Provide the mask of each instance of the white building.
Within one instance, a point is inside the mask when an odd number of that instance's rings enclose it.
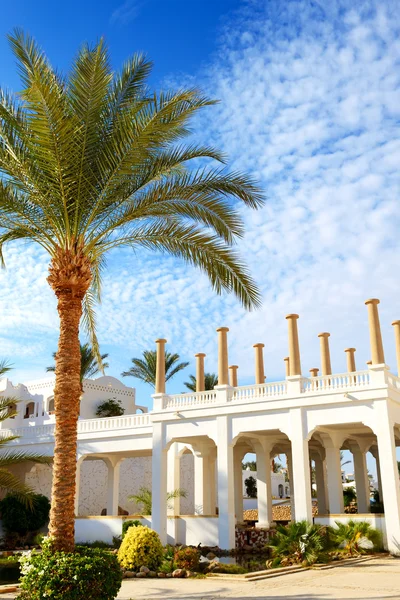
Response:
[[[236,367],[229,368],[228,355],[227,328],[218,329],[219,360],[218,365],[219,385],[212,391],[173,395],[166,394],[164,371],[164,340],[157,340],[158,360],[156,391],[153,397],[153,410],[147,414],[137,414],[133,391],[114,380],[103,378],[91,382],[94,401],[118,392],[125,398],[127,411],[123,417],[97,419],[89,409],[78,422],[76,526],[77,540],[109,539],[120,532],[123,517],[118,517],[118,506],[123,506],[128,480],[131,492],[134,485],[150,485],[150,471],[153,496],[152,517],[145,519],[160,535],[162,541],[209,545],[231,548],[235,546],[235,525],[243,516],[242,459],[249,452],[256,453],[259,527],[270,527],[272,518],[272,495],[271,459],[278,454],[286,454],[292,497],[292,513],[296,520],[312,520],[310,462],[315,466],[319,513],[316,522],[328,523],[349,518],[344,513],[340,449],[352,451],[359,513],[350,518],[366,519],[383,532],[386,546],[393,553],[400,554],[400,486],[397,468],[396,445],[400,445],[400,379],[391,372],[385,362],[376,299],[367,303],[369,320],[372,364],[366,370],[356,371],[353,348],[346,349],[347,373],[331,374],[328,333],[320,334],[322,375],[318,377],[315,368],[310,378],[302,377],[296,315],[288,315],[289,337],[289,358],[285,359],[288,374],[283,382],[265,383],[262,344],[255,344],[255,385],[237,386]],[[47,388],[47,395],[33,384],[13,388],[6,382],[2,393],[19,393],[23,401],[20,417],[2,424],[22,436],[12,444],[21,448],[53,454],[54,417],[50,413],[51,386]],[[87,468],[93,460],[102,461],[105,491],[97,515],[82,516],[83,490],[90,478]],[[385,515],[369,514],[369,484],[366,463],[367,451],[376,459],[378,485],[385,508]],[[183,499],[175,500],[173,509],[167,509],[166,491],[190,485],[193,490],[193,506],[183,508]],[[204,380],[204,354],[197,355],[197,380],[200,390]],[[400,366],[400,321],[395,321],[396,349]],[[24,419],[29,401],[34,403],[33,411]],[[106,506],[108,517],[99,517],[101,505]],[[148,465],[147,470],[137,468],[140,459]],[[27,480],[32,481],[32,473],[26,473]],[[92,478],[90,485],[97,492]]]

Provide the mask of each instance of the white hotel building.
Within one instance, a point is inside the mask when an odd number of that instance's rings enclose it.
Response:
[[[156,390],[151,411],[135,405],[135,391],[110,376],[85,381],[78,429],[76,523],[77,541],[108,540],[121,532],[122,519],[118,506],[134,514],[135,506],[126,499],[141,487],[151,487],[153,494],[152,517],[141,518],[160,534],[162,541],[219,546],[227,549],[235,546],[235,525],[243,519],[242,460],[246,453],[255,452],[257,461],[258,527],[269,528],[272,523],[272,496],[271,459],[278,454],[286,454],[291,491],[292,518],[312,520],[310,461],[315,466],[318,507],[317,522],[326,523],[349,519],[344,513],[340,455],[342,449],[350,450],[353,456],[359,514],[350,517],[369,521],[383,532],[386,547],[394,554],[400,554],[400,487],[395,447],[400,444],[400,379],[390,371],[385,362],[378,312],[378,299],[366,301],[370,329],[371,363],[367,370],[356,371],[353,348],[346,349],[347,373],[332,374],[329,350],[329,333],[320,333],[321,376],[314,369],[310,378],[302,376],[296,315],[288,315],[289,356],[286,360],[286,379],[279,382],[265,383],[262,344],[255,344],[255,384],[238,387],[235,366],[228,367],[228,328],[218,328],[218,385],[213,391],[204,391],[204,354],[196,355],[198,392],[170,396],[165,390],[164,357],[165,340],[157,340],[158,360]],[[2,428],[21,436],[11,444],[22,449],[52,455],[54,444],[53,379],[14,386],[4,378],[0,383],[2,394],[17,396],[21,399],[19,415],[2,423]],[[371,514],[366,459],[367,451],[376,459],[378,486],[386,514]],[[29,465],[19,473],[40,492],[51,495],[51,466]],[[100,401],[110,398],[121,400],[126,411],[123,417],[95,418],[95,410]],[[167,508],[166,493],[178,487],[190,490],[188,498],[175,499],[173,507]],[[400,321],[394,321],[397,361],[400,368]]]

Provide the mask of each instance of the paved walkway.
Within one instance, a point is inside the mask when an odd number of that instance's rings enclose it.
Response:
[[[352,566],[345,566],[319,571],[313,570],[252,583],[217,581],[211,579],[199,580],[147,580],[141,579],[124,581],[117,600],[204,600],[225,599],[240,600],[248,598],[255,600],[277,600],[283,598],[297,600],[378,600],[386,599],[400,600],[400,559],[383,558],[369,561]]]
[[[117,600],[214,600],[221,599],[242,600],[248,598],[255,600],[278,600],[283,598],[291,600],[400,600],[400,559],[383,558],[364,562],[357,565],[337,567],[327,570],[317,571],[313,570],[252,583],[221,581],[210,579],[191,580],[149,579],[124,580]],[[0,600],[16,598],[14,594],[0,595]]]

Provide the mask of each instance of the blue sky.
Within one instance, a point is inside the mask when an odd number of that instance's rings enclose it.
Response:
[[[107,37],[115,68],[135,50],[143,50],[155,61],[152,83],[156,88],[196,84],[221,101],[194,124],[196,138],[213,142],[230,156],[230,168],[248,171],[260,180],[269,201],[260,212],[243,211],[247,233],[238,246],[263,292],[264,305],[258,312],[245,313],[232,296],[215,297],[204,277],[174,260],[144,253],[137,256],[122,251],[112,257],[104,282],[104,299],[99,311],[99,334],[103,351],[110,352],[110,374],[116,375],[129,367],[129,358],[152,346],[157,337],[166,336],[171,350],[176,351],[194,367],[193,355],[201,350],[207,353],[206,370],[216,371],[216,326],[230,326],[230,362],[239,365],[239,381],[243,384],[253,381],[253,343],[265,342],[265,368],[268,380],[282,379],[287,351],[285,314],[298,311],[303,372],[319,364],[318,332],[329,331],[334,372],[345,371],[345,347],[355,346],[358,369],[370,359],[365,298],[379,297],[387,363],[395,370],[394,342],[391,321],[400,318],[398,265],[400,251],[398,198],[400,190],[400,141],[398,136],[400,111],[400,19],[397,2],[388,0],[313,0],[186,1],[93,2],[85,0],[54,4],[40,0],[34,3],[24,1],[3,6],[0,28],[0,85],[19,89],[13,61],[4,35],[18,24],[31,32],[41,43],[56,66],[66,70],[81,41]],[[0,312],[3,316],[0,334],[0,356],[7,356],[15,363],[14,381],[42,376],[57,341],[57,319],[54,300],[46,282],[47,258],[38,249],[13,246],[7,252],[8,270],[0,274]],[[146,404],[150,389],[138,384],[138,401]],[[170,391],[182,392],[185,375],[170,384]]]

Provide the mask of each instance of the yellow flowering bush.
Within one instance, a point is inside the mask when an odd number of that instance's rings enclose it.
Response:
[[[145,566],[154,571],[158,569],[161,564],[163,557],[163,547],[157,533],[146,526],[138,526],[136,527],[131,527],[127,530],[118,552],[118,558],[123,569],[131,571],[138,571],[141,566]]]

